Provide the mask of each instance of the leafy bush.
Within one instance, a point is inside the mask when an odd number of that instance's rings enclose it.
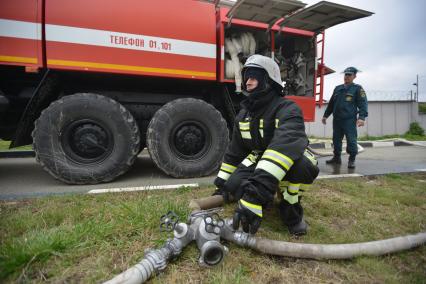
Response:
[[[423,136],[424,134],[424,129],[420,126],[418,122],[412,122],[410,125],[408,132],[405,134],[418,135]]]
[[[418,105],[419,109],[419,113],[426,114],[426,103],[419,103]]]

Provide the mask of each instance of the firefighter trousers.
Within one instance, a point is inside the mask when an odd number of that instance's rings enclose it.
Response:
[[[296,161],[279,184],[278,200],[280,200],[279,209],[281,218],[286,225],[291,226],[300,222],[303,217],[303,209],[300,203],[301,196],[299,194],[307,189],[309,185],[313,183],[319,172],[319,169],[316,164],[316,160],[312,160],[305,156],[304,156]],[[243,193],[241,186],[253,173],[256,167],[256,163],[251,164],[253,165],[248,166],[240,164],[224,185],[226,191],[233,195],[235,199],[240,199]]]

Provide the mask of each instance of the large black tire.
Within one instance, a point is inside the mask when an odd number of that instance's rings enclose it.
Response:
[[[199,99],[187,98],[174,100],[168,103],[156,112],[149,124],[147,134],[147,145],[151,158],[158,167],[167,174],[178,178],[197,177],[209,175],[219,167],[228,142],[228,131],[226,122],[218,111],[211,105]]]
[[[64,97],[54,102],[44,110],[36,122],[32,136],[37,160],[47,172],[57,179],[69,184],[93,184],[110,181],[127,171],[134,161],[139,150],[140,138],[138,126],[130,112],[119,103],[109,98],[100,95],[87,93],[81,93]]]

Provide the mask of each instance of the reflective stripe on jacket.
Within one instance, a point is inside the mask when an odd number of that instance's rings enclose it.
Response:
[[[276,95],[263,107],[251,112],[244,108],[239,113],[236,118],[232,139],[225,154],[223,163],[235,167],[242,163],[247,166],[257,162],[256,168],[249,180],[257,189],[259,195],[265,195],[265,200],[270,200],[278,186],[278,182],[282,180],[296,160],[300,159],[304,154],[305,150],[308,145],[308,140],[305,131],[303,116],[300,109],[294,102]],[[253,151],[260,154],[258,157],[251,156]]]

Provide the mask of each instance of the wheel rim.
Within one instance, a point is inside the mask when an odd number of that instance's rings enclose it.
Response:
[[[78,163],[86,164],[97,163],[102,161],[109,156],[112,151],[114,144],[113,136],[109,129],[99,122],[89,119],[83,119],[72,122],[63,129],[61,137],[61,145],[66,155],[72,160]]]
[[[169,138],[169,143],[173,152],[180,158],[186,160],[193,160],[202,159],[209,150],[211,146],[211,137],[207,127],[203,124],[197,121],[184,121],[174,127]]]

